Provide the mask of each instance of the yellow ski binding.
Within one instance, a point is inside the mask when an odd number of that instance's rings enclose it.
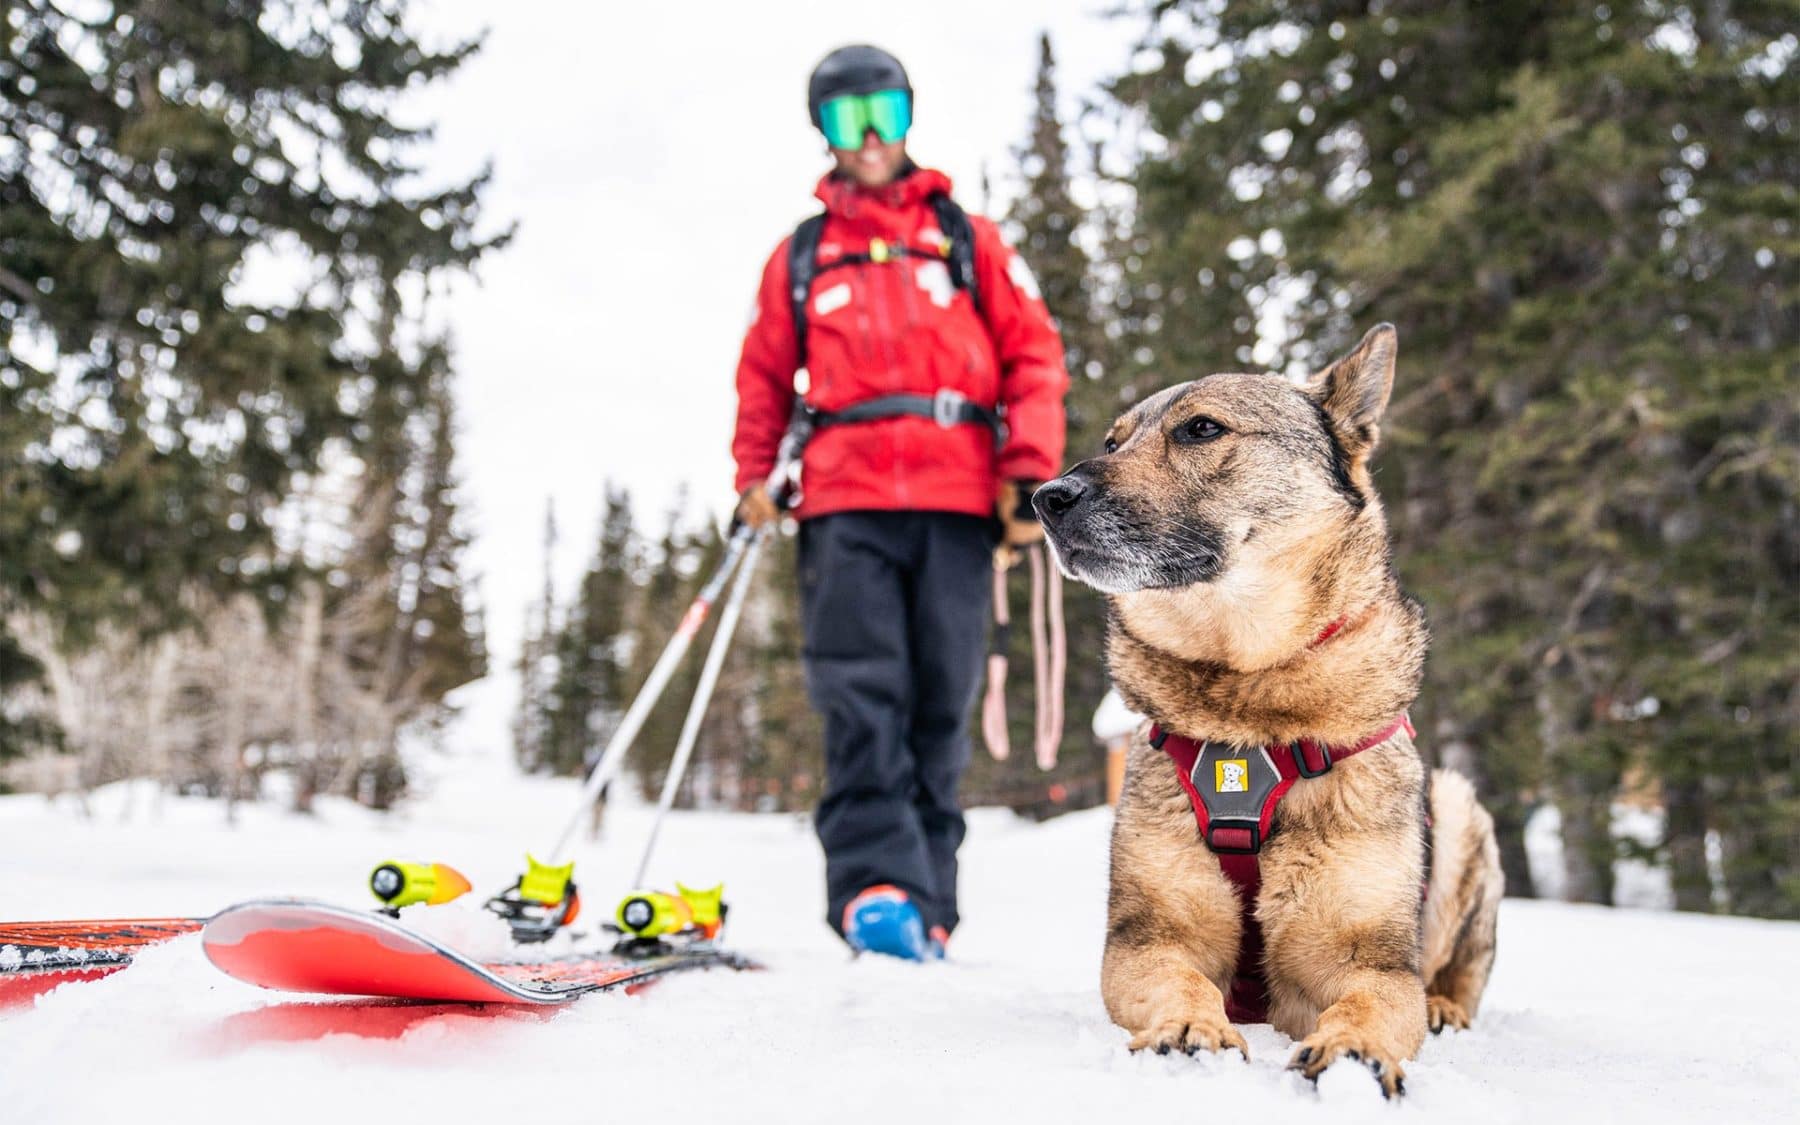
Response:
[[[422,864],[391,860],[382,863],[373,870],[370,877],[370,890],[389,912],[397,913],[400,908],[420,903],[438,905],[452,901],[472,889],[469,880],[454,868],[444,864]]]
[[[722,898],[723,884],[708,889],[696,890],[677,883],[677,894],[645,890],[633,891],[622,900],[615,914],[617,928],[630,940],[643,941],[684,934],[707,940],[715,938],[722,926],[725,908]]]

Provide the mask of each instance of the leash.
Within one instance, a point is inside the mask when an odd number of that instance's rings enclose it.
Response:
[[[1029,566],[1030,584],[1028,619],[1032,643],[1035,699],[1034,748],[1037,765],[1046,772],[1056,767],[1062,734],[1066,659],[1066,637],[1060,571],[1048,563],[1042,543],[1034,543],[1022,549]],[[992,759],[1004,762],[1010,755],[1010,738],[1007,725],[1006,688],[1011,621],[1007,575],[1018,554],[1003,547],[995,556],[993,594],[995,622],[988,659],[988,681],[982,708],[982,733]]]
[[[1066,667],[1066,651],[1060,570],[1048,565],[1043,544],[1033,544],[1027,551],[1031,580],[1030,610],[1034,665],[1034,687],[1036,694],[1036,759],[1040,770],[1049,771],[1056,766],[1063,723],[1063,695]]]
[[[987,662],[987,681],[982,710],[982,730],[984,742],[994,761],[1006,761],[1010,755],[1010,740],[1006,717],[1005,688],[1009,662],[1007,653],[1010,639],[1010,611],[1008,602],[1006,552],[1002,550],[995,553],[993,572],[993,607],[995,619]]]

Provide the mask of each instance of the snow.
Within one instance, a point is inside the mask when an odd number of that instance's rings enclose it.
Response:
[[[67,985],[0,1015],[0,1121],[49,1125],[143,1117],[207,1121],[503,1120],[519,1114],[577,1120],[894,1121],[1240,1120],[1265,1125],[1323,1121],[1598,1122],[1791,1121],[1800,1089],[1800,1059],[1776,1014],[1800,989],[1800,925],[1510,900],[1501,911],[1499,964],[1475,1030],[1432,1038],[1408,1068],[1408,1098],[1391,1107],[1355,1064],[1339,1064],[1314,1088],[1282,1069],[1292,1045],[1264,1024],[1246,1028],[1252,1059],[1131,1056],[1098,1001],[1109,813],[1098,809],[1034,825],[1000,811],[975,810],[964,855],[965,919],[942,966],[849,958],[823,925],[822,863],[806,820],[792,816],[677,813],[665,827],[653,871],[658,883],[726,881],[731,945],[765,962],[768,972],[675,976],[639,996],[597,995],[556,1011],[321,1003],[242,985],[211,968],[193,935],[144,952],[132,969],[100,981]],[[219,804],[120,785],[94,795],[88,820],[71,803],[0,797],[0,912],[9,919],[207,913],[236,900],[287,893],[364,906],[366,872],[387,857],[451,862],[483,889],[498,886],[561,825],[577,790],[572,782],[517,778],[503,762],[444,757],[430,790],[390,818],[332,801],[311,817],[243,805],[232,828]],[[607,910],[635,865],[648,809],[612,809],[601,839],[575,854],[589,911]],[[488,923],[469,902],[417,916],[435,932],[479,944]]]

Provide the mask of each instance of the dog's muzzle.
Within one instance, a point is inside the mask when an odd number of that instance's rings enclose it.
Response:
[[[1046,483],[1036,490],[1032,499],[1032,505],[1043,525],[1050,530],[1057,529],[1079,505],[1091,487],[1083,478],[1068,473]]]
[[[1032,504],[1042,526],[1059,568],[1070,578],[1094,584],[1092,528],[1088,526],[1095,509],[1091,500],[1098,487],[1078,466],[1041,486],[1033,493]]]
[[[1143,589],[1182,587],[1214,578],[1221,569],[1222,554],[1216,532],[1193,515],[1171,529],[1153,512],[1145,512],[1130,502],[1129,495],[1108,487],[1105,467],[1089,460],[1042,486],[1033,495],[1032,503],[1063,573],[1104,593],[1124,593]]]

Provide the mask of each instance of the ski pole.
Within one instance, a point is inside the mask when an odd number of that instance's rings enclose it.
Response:
[[[766,527],[753,537],[740,565],[720,618],[719,623],[683,724],[632,886],[641,888],[666,813],[670,810],[691,756],[705,712],[731,642],[766,535]]]
[[[683,658],[694,637],[698,634],[722,588],[744,555],[754,533],[745,525],[733,532],[720,565],[686,611],[674,635],[666,646],[587,779],[574,814],[557,840],[546,861],[553,864],[561,857],[595,799],[616,774],[625,754]]]
[[[587,779],[576,809],[549,856],[550,864],[560,858],[595,799],[618,772],[624,756],[707,617],[712,605],[757,533],[746,525],[739,525],[732,531],[722,563],[694,600]],[[804,449],[814,429],[814,416],[803,399],[797,399],[788,427],[779,446],[775,465],[766,480],[766,491],[779,510],[787,508],[797,492],[796,475]]]

